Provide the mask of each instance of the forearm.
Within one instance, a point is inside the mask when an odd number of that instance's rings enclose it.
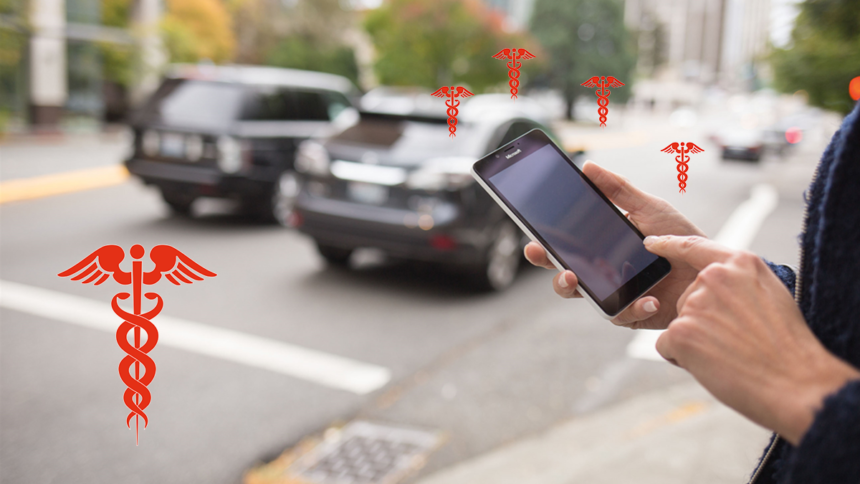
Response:
[[[860,381],[860,371],[834,356],[821,347],[820,354],[810,358],[805,358],[805,365],[800,365],[790,381],[777,382],[778,393],[775,412],[780,428],[773,429],[794,445],[799,445],[823,408],[828,398],[837,393],[852,381]],[[855,410],[860,414],[860,407]]]
[[[853,380],[843,386],[824,400],[812,423],[808,428],[797,446],[796,450],[782,466],[779,482],[813,484],[855,484],[860,482],[860,380]]]

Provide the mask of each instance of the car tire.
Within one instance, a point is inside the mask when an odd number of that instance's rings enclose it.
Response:
[[[267,197],[256,204],[256,211],[264,221],[281,225],[287,227],[292,226],[293,210],[295,204],[295,200],[299,190],[299,182],[296,173],[291,170],[286,170],[281,173],[270,190]]]
[[[482,290],[503,291],[512,285],[516,277],[523,258],[521,247],[522,236],[518,228],[510,220],[505,220],[497,226],[493,240],[485,256],[485,262],[478,267],[473,275],[477,287]]]
[[[195,197],[189,195],[161,189],[161,194],[164,201],[175,214],[186,216],[191,215],[191,210]]]
[[[340,267],[348,267],[351,256],[353,252],[353,249],[346,249],[332,246],[316,242],[317,250],[318,252],[329,265]]]

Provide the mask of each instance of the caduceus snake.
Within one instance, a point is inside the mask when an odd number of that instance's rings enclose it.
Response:
[[[689,168],[687,164],[690,160],[690,157],[686,154],[687,152],[682,147],[679,155],[674,158],[677,163],[677,169],[679,173],[677,177],[679,181],[679,193],[685,193],[686,181],[688,177],[686,174]]]
[[[456,127],[457,123],[458,107],[460,105],[460,101],[452,98],[449,99],[444,102],[448,108],[446,112],[448,116],[449,133],[449,137],[455,137]]]
[[[600,125],[601,126],[605,127],[606,125],[608,110],[607,106],[609,102],[608,98],[612,91],[606,88],[605,84],[601,84],[600,88],[596,92],[598,98],[597,102],[599,106],[598,110]]]
[[[522,65],[522,62],[517,62],[516,57],[513,57],[510,62],[506,64],[509,70],[509,76],[510,78],[509,85],[511,89],[511,97],[515,99],[517,98],[518,88],[520,84],[518,80],[520,74],[519,69]]]
[[[119,365],[119,373],[123,382],[127,386],[123,399],[125,404],[131,411],[127,418],[127,426],[130,427],[130,420],[136,415],[143,418],[146,427],[148,420],[144,411],[151,401],[151,395],[147,387],[152,381],[155,375],[156,367],[155,363],[147,354],[154,348],[158,340],[158,332],[156,327],[150,320],[161,312],[163,305],[163,299],[156,293],[146,293],[145,297],[151,300],[156,299],[156,305],[152,310],[140,315],[129,313],[120,308],[118,303],[119,299],[125,300],[129,297],[129,293],[119,293],[114,296],[111,302],[112,308],[117,315],[124,319],[123,323],[118,327],[116,334],[117,341],[122,350],[128,355],[122,359]],[[146,332],[146,342],[138,348],[128,342],[128,332],[138,328]],[[136,363],[142,365],[144,369],[143,375],[131,375],[131,366]]]

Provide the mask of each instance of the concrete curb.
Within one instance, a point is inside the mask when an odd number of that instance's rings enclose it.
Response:
[[[700,484],[746,482],[770,434],[717,401],[697,384],[685,384],[638,397],[608,409],[561,424],[543,433],[495,450],[421,479],[418,484],[490,484],[657,483],[664,484],[696,482]]]

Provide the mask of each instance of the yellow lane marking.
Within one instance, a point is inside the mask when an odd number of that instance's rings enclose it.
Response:
[[[15,201],[27,200],[109,186],[120,184],[128,179],[129,175],[125,167],[121,165],[109,166],[54,174],[29,178],[11,180],[0,183],[0,204]]]
[[[699,414],[703,413],[709,406],[706,402],[698,401],[692,401],[684,404],[663,415],[640,424],[630,431],[628,437],[634,439],[650,433],[659,428],[680,422]]]

